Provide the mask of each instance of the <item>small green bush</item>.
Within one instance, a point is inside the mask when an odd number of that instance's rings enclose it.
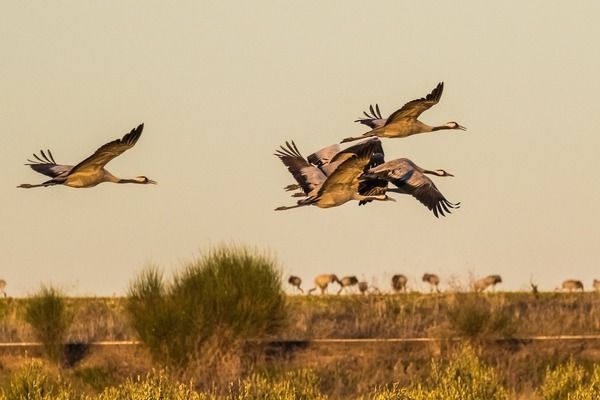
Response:
[[[446,365],[432,360],[432,373],[426,385],[418,384],[412,387],[402,388],[396,384],[392,388],[379,390],[373,396],[373,400],[498,400],[508,400],[507,390],[502,386],[492,367],[484,366],[470,346],[465,346],[452,356]]]
[[[448,309],[448,319],[452,332],[459,336],[471,339],[491,338],[502,337],[510,337],[516,330],[517,324],[514,316],[510,309],[504,307],[502,303],[492,303],[485,295],[472,293],[458,293],[455,296]]]
[[[281,274],[273,260],[244,248],[222,246],[186,266],[183,272],[175,275],[171,283],[167,283],[155,267],[147,269],[130,285],[127,309],[132,326],[155,359],[164,365],[183,368],[192,359],[198,359],[202,352],[202,346],[208,343],[222,349],[239,339],[261,338],[276,332],[282,325],[285,318],[285,297],[281,287]]]
[[[64,360],[64,345],[67,338],[67,332],[73,320],[73,312],[66,302],[63,293],[58,289],[51,287],[42,286],[39,292],[28,299],[25,306],[24,317],[26,321],[32,326],[34,333],[38,340],[42,343],[47,356],[51,361],[59,363]]]
[[[590,375],[582,366],[579,366],[572,360],[553,369],[548,369],[541,387],[539,391],[543,400],[595,400],[600,399],[600,366],[596,365]]]
[[[40,361],[32,361],[27,364],[11,377],[10,382],[7,389],[0,392],[0,400],[67,400],[74,399],[75,396],[69,384],[61,380],[60,377],[55,377],[45,371],[43,365]]]

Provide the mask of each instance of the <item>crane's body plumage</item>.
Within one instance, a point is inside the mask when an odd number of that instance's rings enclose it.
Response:
[[[26,188],[43,187],[57,185],[63,185],[75,188],[86,188],[93,187],[103,182],[122,183],[155,184],[157,183],[143,176],[127,179],[118,178],[105,169],[105,165],[113,159],[134,146],[142,134],[144,124],[141,124],[122,137],[106,144],[97,149],[92,155],[74,166],[57,164],[50,150],[46,153],[42,150],[39,156],[34,154],[35,160],[29,160],[28,165],[37,172],[53,178],[40,184],[22,184],[17,187]]]
[[[382,151],[379,139],[372,139],[337,152],[333,157],[333,146],[328,146],[332,149],[327,150],[327,165],[338,165],[328,176],[318,167],[312,164],[300,154],[294,142],[286,142],[286,147],[282,146],[275,154],[287,166],[289,171],[307,197],[298,201],[296,205],[279,207],[275,210],[284,210],[309,205],[315,205],[321,208],[329,208],[341,205],[351,200],[392,200],[384,194],[382,195],[364,196],[358,192],[360,177],[371,163],[371,158],[375,152]],[[313,154],[310,159],[316,163],[324,158]]]
[[[466,130],[466,128],[453,121],[447,123],[439,126],[431,126],[422,122],[417,119],[421,114],[439,102],[443,91],[444,85],[441,81],[426,97],[410,101],[390,115],[382,125],[381,120],[381,115],[377,105],[375,111],[371,105],[371,114],[365,113],[367,118],[355,120],[372,128],[372,130],[357,137],[350,137],[342,140],[342,143],[361,139],[367,137],[404,138],[416,134],[448,129],[453,129]]]

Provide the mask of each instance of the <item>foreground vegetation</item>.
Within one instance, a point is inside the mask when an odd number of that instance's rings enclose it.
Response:
[[[180,399],[309,399],[336,398],[421,400],[428,399],[597,399],[600,385],[600,344],[596,341],[532,341],[527,337],[539,335],[587,335],[600,333],[600,296],[594,293],[469,293],[319,296],[284,296],[278,263],[270,257],[247,248],[222,246],[211,250],[168,278],[156,267],[147,268],[131,282],[127,298],[67,298],[56,288],[46,287],[27,299],[0,299],[0,342],[42,342],[43,347],[0,348],[0,399]],[[435,338],[426,342],[383,342],[357,343],[310,341],[328,338],[339,339],[380,338]],[[135,340],[141,345],[98,345],[93,342]]]
[[[305,369],[274,373],[253,373],[243,378],[230,382],[225,390],[198,390],[192,381],[183,383],[165,370],[152,371],[134,378],[129,378],[119,385],[106,387],[96,393],[85,392],[77,388],[76,376],[55,370],[40,361],[32,360],[14,373],[0,391],[0,400],[26,399],[31,400],[115,400],[125,399],[138,400],[170,399],[179,400],[248,400],[252,399],[281,400],[293,399],[318,400],[331,398],[321,390],[319,377],[313,370]],[[494,369],[484,364],[471,346],[462,346],[454,351],[447,361],[430,360],[429,375],[423,382],[404,385],[396,382],[373,388],[369,393],[357,394],[351,398],[381,400],[505,400],[516,397],[502,383]],[[531,399],[550,400],[590,400],[600,398],[600,365],[588,370],[570,361],[553,369],[547,369],[541,386],[526,397]]]

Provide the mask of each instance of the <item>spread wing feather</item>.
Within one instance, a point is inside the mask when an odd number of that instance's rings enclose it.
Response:
[[[406,118],[415,119],[419,117],[421,113],[427,110],[439,102],[444,88],[444,83],[440,82],[426,97],[413,100],[407,103],[401,108],[396,111],[389,116],[385,123],[387,125],[393,122]]]
[[[110,161],[135,145],[142,133],[144,125],[143,123],[120,138],[105,144],[96,150],[96,152],[72,168],[70,174],[87,169],[90,170],[100,170]]]

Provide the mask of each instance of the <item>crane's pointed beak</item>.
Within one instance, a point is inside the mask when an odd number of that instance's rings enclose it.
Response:
[[[465,131],[467,130],[467,128],[463,126],[459,125],[458,124],[457,129],[459,129]]]
[[[159,183],[153,180],[149,179],[148,179],[147,183],[150,184],[155,184],[155,185]]]

